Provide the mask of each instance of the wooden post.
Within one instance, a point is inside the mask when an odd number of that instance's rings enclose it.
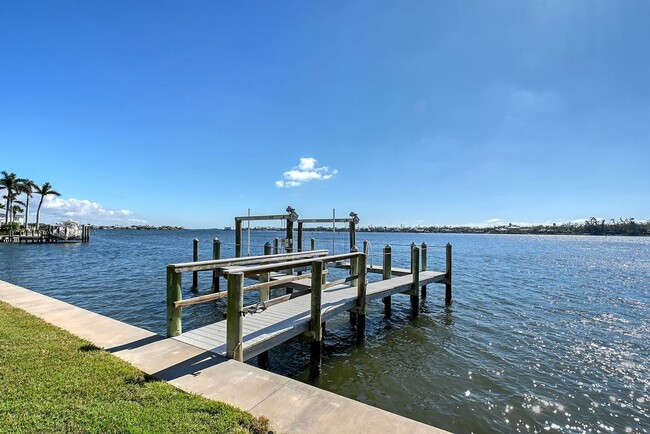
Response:
[[[243,293],[244,277],[243,273],[229,273],[228,278],[227,317],[226,327],[227,339],[226,347],[227,351],[227,357],[238,361],[243,362]]]
[[[167,266],[167,337],[179,336],[182,332],[182,307],[174,307],[174,302],[182,300],[182,275],[180,272],[176,272],[173,266]]]
[[[198,262],[199,258],[199,241],[196,237],[193,241],[193,262]],[[197,290],[198,288],[198,272],[194,270],[193,275],[193,279],[192,290]]]
[[[217,260],[220,259],[221,245],[221,241],[215,237],[213,241],[213,260]],[[219,273],[217,269],[213,270],[212,282],[213,292],[220,292],[220,286]]]
[[[269,355],[268,350],[259,354],[257,359],[258,367],[262,369],[269,369]],[[260,288],[259,291],[259,301],[262,302],[270,300],[270,288]],[[260,274],[260,282],[270,282],[270,272],[265,272]],[[272,251],[272,247],[270,243],[266,242],[264,246],[264,255],[271,255]]]
[[[387,280],[392,278],[392,248],[390,245],[386,245],[383,250],[383,280]],[[390,316],[391,312],[392,302],[391,296],[387,296],[383,298],[384,308],[384,312],[386,316]]]
[[[264,301],[268,301],[270,298],[270,288],[263,288],[259,290],[259,300],[260,302]],[[260,273],[260,282],[270,282],[270,272]],[[271,255],[271,246],[268,241],[264,246],[264,255]]]
[[[356,245],[356,225],[352,220],[349,224],[349,231],[350,249],[357,246]]]
[[[350,276],[354,276],[358,275],[359,271],[359,258],[360,257],[356,256],[350,259]],[[350,324],[355,325],[357,322],[357,314],[354,310],[350,310]],[[358,279],[356,278],[350,281],[350,286],[357,286]],[[354,244],[350,251],[353,252],[358,252],[358,248]]]
[[[427,255],[428,247],[426,243],[427,242],[422,242],[421,247],[421,271],[427,271]],[[426,285],[422,285],[424,286],[421,286],[421,296],[425,298],[427,293],[427,289]]]
[[[279,241],[278,237],[275,237],[274,240],[274,246],[273,250],[274,254],[279,254]]]
[[[242,255],[242,221],[236,219],[235,222],[235,257],[241,257]]]
[[[298,236],[297,240],[298,246],[298,252],[302,252],[303,250],[303,222],[298,221]]]
[[[291,253],[293,250],[293,222],[289,219],[287,219],[286,222],[287,225],[286,230],[286,235],[288,246],[287,244],[286,250],[285,248],[286,253]]]
[[[315,238],[311,238],[311,250],[316,250],[316,242]]]
[[[413,317],[417,317],[419,313],[419,294],[418,290],[419,282],[419,261],[420,263],[419,254],[419,249],[415,243],[412,243],[411,248],[411,271],[413,279],[412,289],[410,292],[411,309]]]
[[[310,346],[310,378],[316,378],[321,374],[322,356],[322,339],[323,335],[322,330],[322,281],[323,261],[313,261],[311,267],[312,271],[311,284],[311,319],[310,326],[312,338]]]
[[[450,304],[452,300],[452,246],[449,242],[446,245],[446,275],[445,273],[446,280],[445,303]]]
[[[367,256],[365,254],[359,256],[358,263],[359,277],[357,281],[357,341],[360,342],[365,339],[366,319],[367,301],[366,303],[367,277]]]

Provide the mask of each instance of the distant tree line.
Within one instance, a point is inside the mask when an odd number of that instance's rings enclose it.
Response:
[[[624,218],[606,220],[592,217],[581,223],[572,222],[559,224],[523,226],[512,224],[489,227],[451,226],[444,226],[410,227],[406,226],[396,227],[370,226],[359,231],[386,232],[415,232],[438,233],[480,233],[501,234],[505,233],[514,234],[545,234],[568,235],[612,235],[635,236],[650,236],[650,220],[638,222],[633,218]]]

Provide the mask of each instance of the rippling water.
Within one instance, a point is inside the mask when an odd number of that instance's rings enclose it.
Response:
[[[444,306],[444,285],[431,285],[417,320],[409,316],[408,296],[394,296],[392,317],[384,318],[381,301],[370,304],[365,344],[355,344],[353,331],[344,316],[327,323],[323,375],[315,384],[320,387],[454,432],[648,432],[650,424],[650,238],[359,233],[358,240],[369,239],[373,250],[370,261],[380,265],[382,245],[393,244],[395,266],[408,266],[408,243],[426,241],[429,245],[429,269],[444,269],[444,249],[438,247],[449,241],[454,245],[454,303]],[[232,256],[234,232],[206,231],[97,231],[88,244],[48,245],[0,245],[0,278],[153,331],[165,334],[165,265],[191,260],[192,238],[201,239],[201,259],[210,259],[212,238],[220,237],[224,255]],[[297,338],[271,352],[272,370],[307,382],[308,345]],[[222,302],[185,308],[182,323],[187,330],[221,318],[226,305]],[[251,254],[261,254],[262,244],[280,233],[253,231],[251,237]],[[330,233],[308,233],[317,239],[317,248],[332,248]],[[202,275],[200,294],[209,293],[209,275]],[[345,251],[346,234],[338,235],[337,252]],[[191,275],[184,276],[185,297],[190,297]]]

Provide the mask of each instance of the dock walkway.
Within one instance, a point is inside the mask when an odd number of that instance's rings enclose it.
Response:
[[[279,304],[270,306],[261,312],[245,315],[243,319],[243,347],[244,361],[252,358],[289,339],[308,331],[311,317],[311,298],[306,296],[301,296]],[[184,334],[172,338],[226,357],[227,333],[227,319],[182,333]],[[343,284],[324,289],[322,295],[322,321],[324,322],[356,306],[357,302],[357,287]],[[410,290],[413,286],[413,275],[408,274],[388,280],[384,280],[367,284],[366,299],[370,301]],[[421,271],[419,277],[419,287],[434,283],[445,283],[445,272]],[[309,287],[311,280],[306,279],[292,282],[297,287]]]

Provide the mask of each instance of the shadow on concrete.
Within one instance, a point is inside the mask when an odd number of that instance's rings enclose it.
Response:
[[[124,350],[130,350],[139,348],[147,345],[153,343],[166,339],[159,335],[153,335],[148,337],[133,341],[128,343],[113,347],[105,348],[105,351],[112,353],[118,352]]]
[[[151,376],[164,381],[169,381],[188,375],[198,376],[202,370],[225,362],[229,360],[225,357],[207,351],[194,357],[185,360],[160,371],[151,374]]]

